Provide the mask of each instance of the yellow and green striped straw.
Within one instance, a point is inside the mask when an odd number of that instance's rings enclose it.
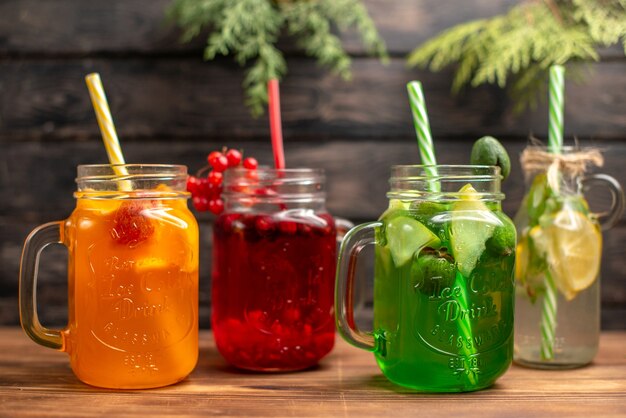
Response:
[[[97,72],[86,75],[85,79],[100,129],[104,145],[108,156],[109,162],[113,167],[114,172],[119,176],[128,176],[129,174],[125,167],[115,167],[118,165],[125,164],[124,158],[116,131],[111,114],[104,90],[100,76]],[[132,185],[128,180],[118,182],[121,190],[128,191],[132,189]]]
[[[410,105],[413,116],[420,156],[427,176],[434,180],[430,183],[430,190],[433,192],[440,192],[441,185],[437,179],[438,175],[434,149],[422,86],[419,81],[412,81],[407,84]],[[457,299],[461,310],[466,311],[469,305],[466,287],[466,281],[461,274],[457,271],[454,287],[462,290]],[[464,338],[464,340],[469,339],[473,348],[473,335],[469,315],[458,319],[457,325],[459,332]],[[467,347],[466,341],[463,341],[462,350],[468,361],[475,353],[475,349]],[[475,385],[477,377],[472,370],[469,370],[467,376],[470,384]]]
[[[549,87],[549,118],[548,147],[550,151],[555,154],[560,154],[562,149],[563,143],[564,83],[564,68],[559,65],[555,65],[550,68]],[[553,278],[548,268],[545,273],[545,291],[542,308],[541,329],[542,340],[541,349],[541,356],[543,360],[554,360],[554,348],[557,323],[556,319],[557,313],[557,288]]]

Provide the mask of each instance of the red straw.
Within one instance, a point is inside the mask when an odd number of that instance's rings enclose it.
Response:
[[[285,169],[285,161],[283,144],[282,129],[280,105],[279,83],[277,79],[271,79],[268,83],[268,92],[270,127],[275,166],[278,169]]]

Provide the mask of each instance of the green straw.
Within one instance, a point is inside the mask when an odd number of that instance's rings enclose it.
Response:
[[[548,142],[549,150],[553,153],[560,154],[563,144],[563,124],[564,102],[564,67],[557,65],[550,67],[549,88],[549,123]]]
[[[414,122],[420,156],[423,165],[425,165],[425,170],[429,177],[434,178],[438,177],[436,166],[436,161],[433,143],[429,123],[424,96],[421,82],[417,81],[410,81],[407,85],[409,100]],[[433,180],[430,184],[431,190],[438,192],[440,191],[440,184]]]
[[[428,177],[435,179],[438,177],[434,148],[427,114],[425,101],[421,83],[418,81],[412,81],[407,84],[410,106],[412,111],[420,156]],[[457,270],[454,287],[461,290],[457,300],[462,311],[468,311],[468,299],[467,295],[466,282],[462,275]],[[464,340],[470,339],[473,348],[473,335],[469,315],[459,316],[457,323],[459,334],[464,337]],[[464,341],[463,341],[462,350],[468,361],[476,350],[468,348]],[[476,376],[473,371],[468,370],[467,377],[471,385],[476,385]],[[430,184],[431,191],[440,192],[440,184],[434,179]]]
[[[564,68],[559,65],[555,65],[550,68],[549,89],[549,120],[548,147],[551,152],[560,155],[563,143],[563,124],[564,102]],[[557,321],[556,323],[557,310],[557,289],[553,278],[548,270],[545,271],[545,291],[542,308],[541,329],[542,338],[541,351],[542,360],[550,360],[554,359],[554,349]]]

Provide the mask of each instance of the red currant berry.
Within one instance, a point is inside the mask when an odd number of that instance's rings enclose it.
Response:
[[[209,208],[209,201],[206,197],[202,196],[194,196],[192,200],[194,207],[197,211],[202,212],[207,211]]]
[[[307,236],[311,234],[312,233],[312,229],[311,226],[303,223],[299,223],[298,226],[298,231],[303,235]]]
[[[226,156],[220,153],[220,155],[214,158],[213,159],[211,165],[212,166],[214,171],[221,172],[225,171],[228,168],[229,164],[228,160]]]
[[[231,167],[236,167],[241,163],[242,159],[242,155],[238,150],[232,149],[226,153],[226,155],[228,162],[228,166]]]
[[[262,234],[269,232],[271,232],[274,228],[274,223],[270,217],[268,216],[260,216],[256,219],[255,224],[256,228],[259,233]]]
[[[221,185],[221,184],[223,180],[223,173],[221,172],[215,171],[211,171],[208,176],[208,182],[213,185],[217,185],[215,186]]]
[[[188,192],[189,192],[193,195],[197,194],[199,190],[201,183],[201,179],[198,178],[194,176],[189,176],[188,175],[186,188]]]
[[[211,166],[213,166],[214,161],[218,158],[223,155],[221,152],[217,151],[212,151],[214,152],[209,153],[207,159],[208,164]]]
[[[199,187],[197,195],[205,197],[209,199],[213,196],[216,192],[217,185],[211,183],[208,178],[202,178],[201,181],[200,187]]]
[[[251,170],[253,169],[246,171],[245,177],[253,182],[255,182],[259,179],[258,172],[255,170]]]
[[[213,213],[217,215],[224,211],[224,203],[222,199],[213,199],[208,201],[208,210]]]
[[[297,225],[295,222],[289,221],[281,221],[279,224],[279,230],[283,233],[289,235],[294,235],[297,231]]]
[[[258,163],[256,159],[251,157],[247,157],[249,158],[244,159],[243,164],[244,168],[251,170],[253,170],[257,168],[258,167]]]
[[[208,195],[209,199],[214,198],[220,198],[223,190],[222,185],[215,185],[211,184],[211,188]]]

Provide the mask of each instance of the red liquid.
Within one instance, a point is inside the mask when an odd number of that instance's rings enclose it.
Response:
[[[303,369],[313,366],[333,348],[335,334],[333,304],[336,257],[336,232],[333,218],[328,214],[315,214],[311,211],[299,211],[296,218],[290,210],[271,215],[225,214],[218,218],[214,227],[214,242],[212,290],[212,322],[217,348],[229,363],[241,368],[266,371],[279,371]]]

